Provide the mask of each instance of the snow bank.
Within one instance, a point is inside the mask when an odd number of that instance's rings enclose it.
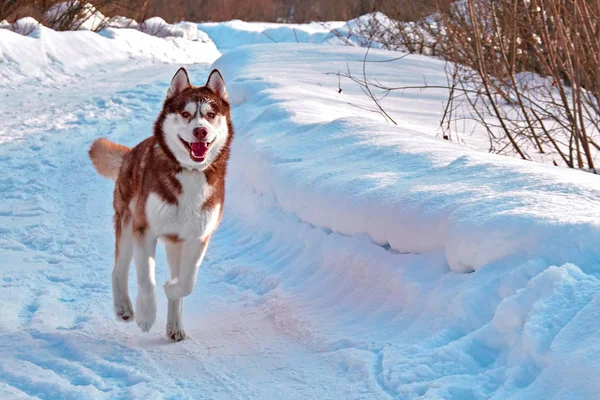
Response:
[[[435,92],[404,93],[387,103],[398,110],[405,106],[397,127],[382,121],[381,116],[350,105],[367,106],[360,90],[345,86],[338,94],[338,78],[325,73],[347,68],[359,73],[364,49],[282,44],[251,46],[228,52],[213,65],[222,71],[228,85],[236,131],[228,183],[227,213],[250,228],[248,266],[232,265],[225,278],[241,289],[253,291],[282,331],[312,344],[354,382],[363,381],[393,398],[594,399],[600,388],[595,377],[600,362],[596,356],[600,321],[597,310],[600,300],[600,215],[596,204],[600,194],[600,178],[591,174],[487,154],[432,137],[442,108]],[[392,67],[387,63],[370,63],[368,68],[385,82],[395,73],[400,85],[423,79],[434,85],[443,79],[443,63],[428,58],[411,55]],[[381,61],[398,55],[373,50],[373,61]]]
[[[376,12],[361,16],[346,22],[335,21],[323,22],[314,22],[306,24],[291,24],[248,22],[237,20],[222,22],[214,22],[200,23],[198,27],[209,34],[220,50],[225,52],[244,45],[255,44],[282,43],[304,43],[360,46],[383,47],[377,39],[386,38],[397,29],[397,23],[382,13]]]
[[[213,43],[209,41],[193,41],[182,38],[159,38],[131,29],[121,29],[107,28],[98,33],[87,31],[76,31],[58,32],[36,24],[35,29],[27,37],[5,29],[0,29],[0,75],[13,82],[33,77],[48,76],[54,80],[105,65],[118,63],[129,68],[134,68],[140,62],[162,63],[166,62],[184,64],[202,62],[209,63],[215,60],[220,54]],[[24,26],[33,22],[28,20],[20,24]]]
[[[255,44],[278,43],[323,43],[336,38],[331,32],[335,28],[342,27],[346,22],[326,22],[322,23],[314,22],[306,24],[287,24],[273,23],[247,22],[239,20],[233,20],[225,22],[211,22],[197,24],[200,30],[206,32],[215,43],[221,52],[225,52],[246,45]]]
[[[421,253],[443,248],[450,268],[458,272],[472,271],[507,257],[532,257],[541,254],[557,266],[572,261],[589,273],[600,255],[600,219],[595,205],[600,195],[600,179],[593,175],[485,154],[422,135],[438,123],[442,108],[436,93],[400,94],[389,103],[398,110],[405,106],[397,127],[381,122],[381,116],[347,105],[351,103],[361,106],[368,100],[358,89],[347,88],[339,95],[337,77],[325,74],[346,69],[347,62],[358,74],[364,50],[349,48],[287,45],[250,46],[228,53],[213,65],[222,70],[227,81],[240,135],[235,146],[237,156],[234,169],[254,191],[275,198],[278,206],[312,225],[346,235],[367,234],[374,242],[398,252]],[[433,85],[444,79],[443,62],[412,55],[393,67],[378,62],[369,67],[371,73],[385,81],[390,73],[400,74],[400,84],[409,84],[415,79],[424,79]],[[375,52],[372,60],[389,59],[394,53]]]
[[[31,17],[25,17],[17,20],[12,24],[11,24],[4,20],[0,25],[0,29],[6,29],[12,31],[21,35],[29,35],[33,33],[37,29],[40,24],[38,21]]]
[[[108,22],[107,23],[107,27],[114,28],[125,28],[138,29],[139,25],[136,20],[135,20],[131,18],[120,16],[116,16],[111,18],[110,18]]]
[[[381,12],[373,12],[356,18],[349,21],[339,28],[332,30],[332,34],[336,39],[343,44],[360,46],[365,47],[382,48],[381,39],[384,42],[390,42],[390,36],[397,32],[397,28],[398,22],[391,19]],[[329,41],[336,43],[333,39]]]
[[[144,22],[139,25],[138,29],[143,32],[153,36],[166,38],[167,37],[177,37],[195,41],[208,42],[212,40],[203,32],[198,30],[197,24],[187,22],[183,22],[176,24],[170,24],[160,17],[154,17],[144,21]]]

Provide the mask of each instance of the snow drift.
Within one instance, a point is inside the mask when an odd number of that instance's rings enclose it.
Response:
[[[74,31],[58,32],[38,24],[31,18],[19,19],[18,32],[28,35],[25,36],[7,29],[0,29],[0,75],[13,82],[28,78],[46,76],[56,80],[74,74],[79,71],[88,70],[105,65],[118,63],[133,69],[138,63],[171,63],[186,64],[198,62],[212,62],[221,55],[211,40],[197,40],[204,36],[196,36],[191,40],[181,37],[158,38],[133,29],[106,28],[98,33],[87,31]]]
[[[367,234],[374,242],[400,252],[421,253],[444,248],[450,269],[460,272],[476,270],[494,261],[511,256],[530,257],[540,253],[553,263],[577,262],[584,266],[599,257],[600,224],[594,205],[600,195],[600,180],[593,175],[486,154],[423,135],[428,125],[417,126],[421,120],[429,120],[428,126],[436,125],[442,110],[433,108],[435,99],[414,99],[413,94],[399,95],[390,102],[396,109],[407,108],[398,127],[382,123],[380,116],[349,106],[348,102],[359,104],[364,100],[357,89],[347,88],[338,95],[338,78],[325,73],[344,69],[347,62],[358,73],[363,52],[357,49],[286,45],[243,48],[225,55],[214,65],[223,71],[228,82],[231,101],[236,105],[237,127],[244,133],[237,142],[239,173],[258,192],[276,198],[279,206],[310,224],[346,235]],[[412,56],[401,60],[398,86],[407,85],[422,73],[433,86],[443,77],[443,63],[429,58]],[[389,70],[373,65],[371,73],[386,80]],[[372,61],[393,57],[388,52],[375,52]]]
[[[221,52],[225,52],[243,46],[252,44],[287,43],[340,43],[332,30],[344,26],[346,22],[315,22],[304,24],[287,24],[273,23],[247,22],[239,20],[233,20],[225,22],[209,22],[197,24],[200,30],[206,32],[215,43]]]
[[[398,110],[406,108],[397,127],[383,122],[380,116],[350,105],[365,105],[362,91],[346,86],[339,94],[337,77],[325,74],[347,68],[360,73],[364,50],[306,45],[254,45],[226,53],[213,66],[225,73],[238,135],[234,145],[229,190],[229,212],[254,229],[254,235],[269,232],[273,242],[298,250],[302,261],[279,262],[272,266],[230,270],[231,281],[268,299],[274,290],[282,302],[302,303],[299,313],[314,323],[308,333],[294,322],[289,330],[317,346],[346,373],[372,383],[393,398],[593,398],[599,389],[592,375],[599,364],[596,358],[587,357],[600,327],[595,310],[600,299],[599,261],[600,219],[595,205],[600,195],[600,180],[595,175],[482,153],[432,137],[440,112],[436,94],[397,94],[387,104]],[[425,78],[433,85],[443,79],[443,63],[426,57],[408,56],[396,70],[394,84],[403,85]],[[373,63],[368,68],[383,80],[390,79],[389,63]],[[388,59],[397,55],[374,50],[372,61]]]
[[[144,21],[143,23],[139,25],[138,29],[143,32],[158,37],[180,37],[189,40],[205,42],[212,42],[208,35],[202,31],[199,30],[197,24],[187,22],[183,22],[176,24],[170,24],[161,18],[159,17],[154,17]]]

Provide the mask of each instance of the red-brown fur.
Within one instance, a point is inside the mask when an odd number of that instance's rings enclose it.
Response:
[[[128,147],[118,144],[112,142],[103,138],[99,138],[93,143],[89,150],[89,156],[99,174],[110,179],[116,180],[122,160],[124,155],[130,151]]]
[[[230,146],[233,135],[233,128],[230,121],[230,107],[228,103],[220,99],[207,89],[190,86],[178,96],[165,102],[163,109],[154,125],[154,135],[146,139],[131,149],[125,146],[111,142],[103,138],[97,139],[90,148],[89,155],[98,172],[103,176],[114,179],[115,159],[121,159],[115,186],[113,204],[115,211],[115,231],[118,240],[123,229],[133,217],[133,231],[135,235],[143,235],[147,228],[145,208],[146,201],[150,193],[156,193],[164,201],[170,204],[176,204],[178,195],[183,191],[175,175],[183,170],[165,143],[162,127],[166,114],[182,109],[190,99],[210,98],[219,106],[216,111],[227,116],[229,132],[228,140],[217,158],[204,171],[208,184],[213,187],[213,193],[201,207],[206,208],[213,208],[218,204],[223,205],[225,193],[225,178],[230,151]],[[135,200],[135,209],[132,216],[129,206],[132,200]],[[173,241],[178,241],[177,234],[167,237]]]
[[[225,194],[225,179],[230,151],[230,147],[234,132],[230,119],[230,109],[223,83],[222,93],[218,94],[209,88],[213,86],[195,87],[190,85],[185,70],[180,70],[176,75],[180,78],[172,81],[168,96],[154,125],[154,134],[132,148],[117,144],[102,138],[95,141],[90,148],[89,155],[97,171],[102,175],[116,181],[113,200],[116,247],[115,245],[115,270],[113,270],[113,294],[117,316],[126,321],[131,319],[133,313],[126,289],[129,252],[123,252],[123,261],[119,261],[120,243],[125,229],[130,229],[133,236],[138,243],[142,243],[150,228],[154,231],[156,224],[150,227],[146,207],[150,195],[155,194],[164,203],[177,206],[184,189],[178,176],[187,166],[180,164],[167,144],[163,127],[166,116],[172,114],[182,114],[187,103],[210,102],[212,112],[226,117],[228,132],[227,139],[214,159],[201,172],[206,179],[206,185],[210,186],[209,196],[199,206],[202,212],[218,209],[218,222],[206,230],[198,242],[192,242],[191,246],[199,245],[204,253],[209,241],[221,218]],[[166,225],[156,231],[167,242],[173,244],[185,244],[189,238],[179,236],[178,232],[165,231]],[[167,333],[174,340],[181,340],[186,336],[180,326],[170,327],[167,323]],[[176,302],[188,294],[173,294],[182,292],[169,292],[169,320],[171,317],[172,303],[175,310],[180,309]],[[148,318],[141,322],[135,317],[142,330],[148,330],[153,324]],[[188,84],[178,87],[183,72]],[[117,264],[122,265],[119,271],[125,274],[116,276]],[[203,256],[201,255],[197,264],[189,264],[198,266]],[[125,289],[121,288],[124,281]]]

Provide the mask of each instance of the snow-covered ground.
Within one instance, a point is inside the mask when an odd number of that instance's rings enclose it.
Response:
[[[315,22],[304,24],[265,23],[261,22],[249,22],[238,20],[223,22],[208,22],[198,24],[199,29],[207,33],[217,46],[222,53],[242,46],[254,44],[289,43],[338,43],[337,36],[331,32],[343,27],[347,24],[344,22]]]
[[[211,245],[194,294],[185,299],[185,327],[192,339],[173,344],[164,336],[166,300],[160,292],[158,322],[150,333],[143,335],[135,325],[118,323],[113,317],[110,282],[113,254],[111,183],[96,176],[86,155],[89,144],[100,135],[131,146],[148,135],[172,74],[184,63],[194,83],[202,83],[218,54],[211,43],[155,38],[133,30],[114,30],[108,37],[89,32],[58,33],[41,28],[39,36],[25,37],[0,29],[0,156],[0,398],[82,399],[144,398],[271,399],[596,399],[600,389],[595,373],[600,367],[600,211],[600,180],[593,175],[488,154],[435,138],[444,94],[436,91],[395,93],[387,100],[400,125],[387,124],[380,115],[358,108],[371,106],[358,87],[343,84],[339,94],[337,71],[361,72],[364,49],[293,43],[237,47],[256,38],[218,36],[201,25],[225,55],[215,62],[227,80],[237,134],[232,156],[224,220]],[[445,80],[441,62],[412,55],[394,66],[387,62],[368,65],[382,80],[405,85],[425,79],[430,83]],[[158,249],[158,283],[167,279],[164,252]],[[372,50],[371,60],[390,59],[398,54]]]
[[[82,74],[102,71],[108,73],[117,67],[134,70],[142,63],[178,63],[185,64],[197,62],[212,62],[221,55],[212,42],[193,41],[175,37],[165,39],[152,36],[133,29],[106,28],[99,33],[88,31],[58,32],[38,24],[28,36],[18,34],[7,29],[0,29],[0,86],[13,86],[23,81],[37,80],[40,85],[58,84],[76,77],[81,78]]]

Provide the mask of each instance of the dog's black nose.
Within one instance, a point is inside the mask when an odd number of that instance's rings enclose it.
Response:
[[[200,138],[204,138],[208,135],[208,131],[206,128],[202,127],[198,127],[193,130],[193,135],[197,138],[202,139]]]

